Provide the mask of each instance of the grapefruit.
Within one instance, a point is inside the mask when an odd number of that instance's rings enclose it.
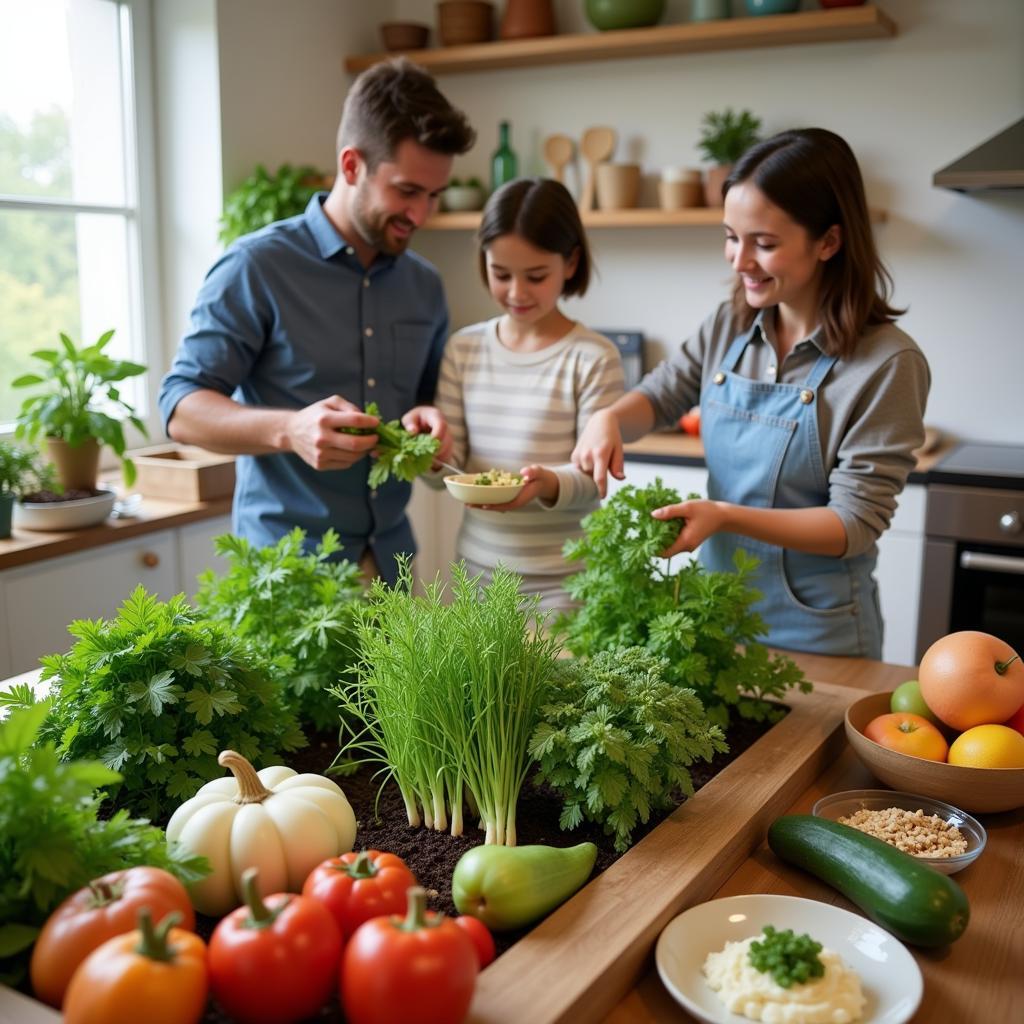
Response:
[[[945,724],[960,732],[978,725],[1004,722],[1024,704],[1024,663],[1010,646],[995,636],[977,631],[960,631],[940,638],[926,652],[921,662],[918,675],[921,694],[927,706]]]
[[[948,763],[967,767],[1005,769],[1024,769],[1024,736],[1012,729],[999,724],[986,724],[974,727],[962,733],[950,746],[948,754]]]

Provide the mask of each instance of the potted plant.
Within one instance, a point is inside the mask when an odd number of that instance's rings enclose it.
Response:
[[[469,178],[464,182],[454,176],[442,193],[441,200],[443,209],[450,212],[465,211],[474,211],[482,209],[484,202],[484,190],[480,179],[474,176]]]
[[[16,445],[8,441],[0,440],[0,539],[10,538],[11,534],[12,513],[15,501],[24,495],[57,486],[53,465],[44,462],[39,452]]]
[[[255,231],[276,221],[302,213],[313,195],[330,184],[327,178],[310,165],[295,167],[285,162],[272,176],[261,163],[226,199],[220,222],[220,240],[226,245],[241,236]]]
[[[65,333],[60,334],[61,348],[38,350],[31,355],[45,365],[39,373],[26,374],[13,381],[12,387],[43,386],[43,390],[25,400],[18,415],[15,436],[33,442],[45,437],[49,457],[65,490],[96,492],[101,445],[109,445],[121,459],[126,486],[131,486],[135,478],[135,465],[125,455],[126,448],[122,420],[127,418],[144,436],[148,433],[132,407],[121,397],[117,384],[126,378],[144,373],[147,367],[130,361],[113,359],[102,351],[115,333],[111,330],[104,333],[93,345],[77,347]]]
[[[704,155],[714,165],[705,174],[705,200],[709,207],[722,206],[722,186],[734,164],[746,150],[759,141],[761,121],[748,110],[734,112],[730,107],[720,112],[711,111],[705,114],[702,123],[702,134],[698,144]]]

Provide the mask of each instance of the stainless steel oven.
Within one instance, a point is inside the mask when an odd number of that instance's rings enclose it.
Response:
[[[951,631],[974,629],[997,635],[1024,656],[1024,449],[1011,446],[963,444],[946,456],[929,475],[925,530],[926,536],[917,642],[918,660],[934,640]]]

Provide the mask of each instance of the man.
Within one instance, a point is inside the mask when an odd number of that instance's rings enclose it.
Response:
[[[380,421],[359,411],[370,401],[376,401],[385,419],[400,417],[408,430],[429,432],[441,440],[440,459],[451,447],[443,417],[431,404],[449,326],[441,278],[430,264],[407,249],[413,233],[427,219],[449,179],[454,156],[468,150],[476,137],[465,116],[450,105],[425,71],[402,59],[368,69],[354,83],[346,99],[338,133],[337,179],[330,193],[315,196],[301,215],[275,223],[234,243],[209,272],[193,309],[191,326],[162,385],[159,402],[166,430],[174,440],[239,455],[233,514],[233,531],[261,546],[272,543],[298,524],[312,547],[329,526],[338,530],[344,545],[343,556],[393,582],[396,553],[416,551],[405,511],[411,485],[391,480],[374,492],[367,487],[368,458],[378,438],[339,432],[344,427],[374,428]]]

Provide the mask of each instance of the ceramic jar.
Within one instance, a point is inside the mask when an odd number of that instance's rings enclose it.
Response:
[[[658,184],[659,201],[662,209],[671,210],[704,206],[704,193],[701,173],[699,169],[676,168],[665,168]]]
[[[651,26],[657,23],[664,14],[666,0],[585,0],[585,11],[587,18],[594,27],[602,31]]]
[[[553,0],[507,0],[499,32],[500,38],[507,39],[540,37],[556,34]]]
[[[598,208],[602,210],[614,210],[635,208],[637,204],[641,180],[640,166],[636,164],[604,162],[596,166],[596,191]]]
[[[445,46],[466,45],[491,40],[493,33],[493,5],[485,0],[443,0],[437,4],[438,32],[441,44]]]

